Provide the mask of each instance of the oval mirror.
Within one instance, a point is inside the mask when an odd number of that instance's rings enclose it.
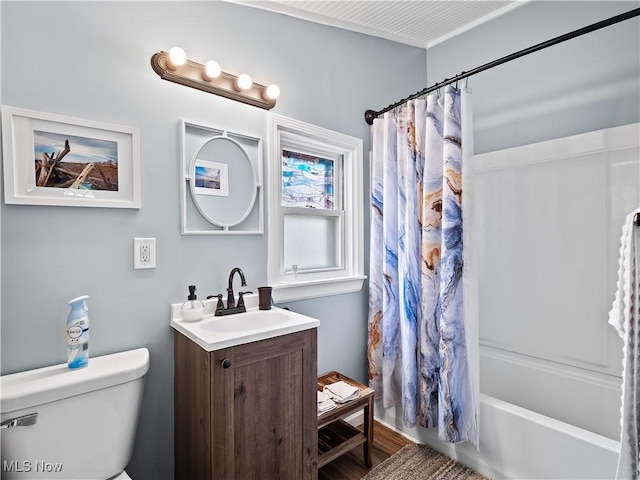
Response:
[[[240,223],[250,214],[255,202],[257,190],[255,167],[245,149],[235,140],[226,136],[216,136],[207,141],[195,152],[189,170],[191,175],[190,188],[194,203],[201,215],[213,224],[224,228],[231,227]]]

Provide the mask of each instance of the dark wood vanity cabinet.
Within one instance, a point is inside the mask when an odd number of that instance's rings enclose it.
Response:
[[[174,349],[175,371],[174,380],[175,478],[187,480],[207,479],[226,480],[286,480],[317,479],[317,422],[316,389],[317,373],[316,328],[215,351],[208,352],[179,332],[174,332]]]

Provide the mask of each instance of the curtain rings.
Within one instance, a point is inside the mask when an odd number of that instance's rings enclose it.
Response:
[[[468,79],[468,76],[465,76],[466,71],[462,71],[461,73],[457,75],[456,80],[455,87],[457,91],[459,87],[458,81],[461,79],[463,79],[465,80],[465,84],[464,88],[466,88]]]
[[[395,106],[390,112],[395,119],[398,119],[399,116],[402,115],[406,105],[406,101],[401,104]]]

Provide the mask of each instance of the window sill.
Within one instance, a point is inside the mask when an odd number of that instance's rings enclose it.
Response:
[[[301,280],[290,283],[282,283],[272,285],[273,289],[272,293],[273,299],[276,303],[300,300],[325,296],[355,292],[361,290],[366,276],[353,276],[349,277],[340,277],[309,281]]]

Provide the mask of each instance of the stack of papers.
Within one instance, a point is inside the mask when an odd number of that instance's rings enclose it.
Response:
[[[338,403],[344,403],[359,397],[360,393],[359,389],[343,381],[339,381],[332,384],[330,384],[324,387],[324,392],[332,399]]]
[[[317,409],[318,415],[334,409],[336,408],[336,404],[325,392],[317,391]]]

